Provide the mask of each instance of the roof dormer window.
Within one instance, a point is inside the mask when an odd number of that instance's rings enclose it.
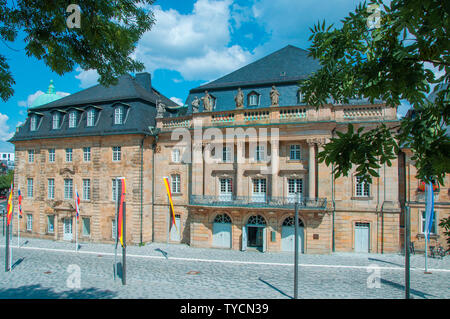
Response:
[[[60,120],[61,116],[60,113],[56,113],[58,112],[54,113],[53,112],[52,121],[52,129],[59,129],[60,127]]]
[[[297,104],[301,104],[304,103],[304,98],[303,94],[301,90],[298,90],[297,93]]]
[[[257,92],[253,91],[248,94],[248,106],[258,106],[259,104],[259,100],[260,96]]]
[[[123,124],[124,114],[124,110],[123,106],[117,106],[114,111],[114,124]]]
[[[30,119],[30,131],[36,131],[37,129],[37,125],[38,119],[36,115],[32,115]]]
[[[75,111],[71,111],[69,114],[69,128],[75,128],[77,123],[77,112]]]
[[[94,126],[95,124],[95,113],[96,113],[94,109],[90,109],[87,113],[87,126],[90,127]]]

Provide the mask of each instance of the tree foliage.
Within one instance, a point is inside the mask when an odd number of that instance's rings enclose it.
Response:
[[[444,229],[444,233],[447,237],[447,244],[450,245],[450,215],[449,217],[441,219],[439,226],[443,228]]]
[[[81,24],[81,28],[68,28],[66,21],[72,13],[65,12],[70,2],[61,0],[50,1],[34,0],[18,0],[14,1],[0,0],[0,39],[5,46],[16,40],[20,31],[26,35],[24,42],[26,55],[41,60],[56,73],[60,75],[73,71],[79,65],[83,70],[94,69],[100,74],[99,82],[104,85],[115,84],[119,76],[125,73],[139,71],[144,68],[143,63],[133,60],[130,56],[135,49],[138,41],[143,34],[150,29],[154,23],[153,13],[147,7],[152,4],[154,0],[116,0],[112,1],[96,0],[87,0],[79,1]],[[12,87],[15,83],[5,56],[0,54],[0,97],[5,101],[13,95],[14,91]]]
[[[403,118],[399,126],[389,128],[381,125],[365,133],[350,126],[346,134],[338,133],[338,137],[332,139],[318,155],[319,161],[336,164],[334,170],[335,176],[346,175],[354,164],[360,174],[370,181],[372,176],[377,176],[376,169],[386,162],[388,166],[401,147],[411,149],[418,169],[418,177],[427,181],[435,178],[443,185],[443,178],[450,170],[450,143],[446,131],[449,120],[449,70],[450,64],[449,51],[450,47],[449,22],[450,2],[438,0],[392,0],[389,5],[384,5],[381,0],[373,0],[368,4],[361,4],[342,21],[342,27],[336,28],[323,22],[316,25],[312,28],[310,55],[320,61],[322,68],[310,77],[300,83],[306,102],[317,107],[326,104],[330,98],[343,103],[348,103],[350,98],[359,97],[368,98],[371,103],[381,100],[391,107],[399,106],[401,100],[407,100],[413,107],[413,116]],[[379,8],[379,23],[370,23],[376,12],[370,9],[374,4]],[[433,92],[433,100],[427,97]]]
[[[10,187],[14,177],[14,172],[15,171],[11,170],[7,172],[7,174],[0,175],[0,194],[6,192]]]

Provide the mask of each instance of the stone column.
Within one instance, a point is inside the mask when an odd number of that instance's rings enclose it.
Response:
[[[316,198],[315,189],[315,142],[312,140],[307,140],[309,150],[308,169],[308,196],[310,200],[314,199]]]
[[[201,143],[197,143],[193,145],[192,173],[192,194],[195,195],[203,195],[203,173],[204,175],[203,168],[203,147]]]
[[[236,189],[236,196],[245,196],[243,181],[243,177],[244,179],[242,168],[245,164],[245,140],[241,140],[243,141],[237,141],[236,146],[237,147],[236,154],[236,181],[235,185]]]
[[[272,191],[271,193],[273,197],[277,197],[282,196],[282,195],[280,191],[278,180],[279,181],[278,175],[279,169],[279,142],[277,141],[271,141],[271,162],[270,166],[271,172],[271,183]]]

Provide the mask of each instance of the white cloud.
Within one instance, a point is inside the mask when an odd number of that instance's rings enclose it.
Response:
[[[170,100],[171,100],[179,105],[183,105],[183,103],[182,99],[181,99],[177,97],[171,97]]]
[[[157,20],[152,30],[144,34],[139,43],[134,56],[145,64],[147,71],[152,72],[157,69],[168,69],[180,72],[185,80],[203,80],[210,81],[248,63],[252,58],[252,54],[237,45],[230,46],[231,33],[230,20],[239,23],[246,18],[241,16],[233,18],[230,10],[231,0],[214,1],[210,0],[198,0],[194,5],[193,11],[188,14],[181,14],[177,11],[172,9],[164,11],[159,5],[151,6]]]
[[[96,70],[84,70],[79,67],[75,70],[80,73],[74,77],[79,80],[80,80],[80,87],[84,89],[95,85],[99,83],[97,81],[99,77],[99,76]]]
[[[9,132],[9,128],[10,129],[7,123],[9,117],[5,114],[0,113],[0,141],[5,142],[10,139],[13,135],[14,134],[13,132]]]
[[[40,90],[39,90],[34,93],[29,95],[26,101],[23,100],[18,102],[18,106],[23,107],[31,107],[31,106],[36,99],[37,98],[42,95],[44,94],[44,92]],[[58,91],[55,94],[59,96],[64,97],[70,95],[70,93]]]

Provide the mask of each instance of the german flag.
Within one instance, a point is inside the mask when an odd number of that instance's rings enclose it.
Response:
[[[11,221],[13,209],[13,184],[11,184],[10,190],[7,203],[7,225],[9,226]]]
[[[175,213],[174,209],[173,204],[169,182],[167,177],[164,177],[164,179],[166,190],[168,195],[171,208],[172,212],[172,225],[173,227],[173,224],[178,232],[178,229],[175,222]]]
[[[126,204],[125,200],[126,188],[126,184],[125,179],[119,179],[119,188],[121,191],[119,197],[119,202],[118,223],[118,237],[122,246],[123,247],[124,247],[123,236],[124,213],[126,213]]]

